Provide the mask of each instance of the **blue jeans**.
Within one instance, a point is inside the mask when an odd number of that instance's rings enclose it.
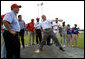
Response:
[[[6,58],[6,51],[5,42],[3,38],[3,44],[1,52],[1,58]],[[2,33],[3,35],[3,32]]]

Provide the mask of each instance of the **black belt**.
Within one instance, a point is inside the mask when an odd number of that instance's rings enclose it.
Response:
[[[53,30],[57,30],[59,29],[55,29]]]
[[[39,30],[41,29],[37,29],[35,30]]]
[[[47,28],[49,29],[45,29],[43,30],[48,30],[52,28]]]
[[[9,32],[9,31],[4,29],[4,31]],[[20,33],[16,31],[14,31],[17,33]]]
[[[19,30],[23,30],[25,29],[21,29]]]

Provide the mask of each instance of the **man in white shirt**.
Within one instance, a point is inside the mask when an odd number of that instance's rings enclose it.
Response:
[[[57,22],[59,21],[58,18],[56,18],[56,22],[52,25],[53,27],[53,31],[56,35],[57,39],[58,37],[59,31],[59,27],[61,27],[60,23]],[[62,19],[62,21],[63,21],[63,20]],[[60,22],[61,22],[61,21],[60,20]]]
[[[65,51],[59,42],[54,33],[52,29],[51,22],[56,21],[54,20],[47,20],[45,15],[42,15],[42,18],[43,20],[41,24],[43,31],[43,38],[40,45],[40,51],[42,51],[43,46],[45,42],[49,36],[54,40],[56,45],[58,45],[60,50]]]
[[[64,20],[58,20],[58,18],[56,18],[56,22],[52,24],[53,31],[58,39],[59,31],[59,27],[63,27],[59,24],[61,23],[58,23],[58,21],[61,22]],[[51,42],[53,42],[52,39]]]
[[[66,29],[65,22],[62,22],[62,30],[61,34],[62,32],[61,40],[61,44],[62,46],[62,41],[64,38],[64,43],[63,47],[65,47],[65,43],[66,37]]]
[[[40,41],[40,44],[42,39],[41,30],[41,25],[39,21],[40,18],[36,18],[37,21],[34,25],[36,33],[36,42],[38,45]],[[38,43],[38,39],[39,37],[39,41]]]
[[[62,20],[58,20],[58,18],[55,18],[56,22],[55,20],[55,23],[52,23],[52,27],[53,31],[58,39],[59,31],[59,27],[63,27],[59,24],[61,23],[58,23],[64,21]],[[51,38],[51,43],[52,45],[53,41]],[[50,41],[50,40],[49,39],[49,41]],[[59,22],[58,22],[58,21],[59,21]]]

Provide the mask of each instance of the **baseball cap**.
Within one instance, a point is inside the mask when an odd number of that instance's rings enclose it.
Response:
[[[2,20],[6,14],[3,14],[4,15],[1,15]]]
[[[34,21],[34,19],[31,19],[31,21]]]
[[[12,3],[11,8],[17,7],[21,8],[22,6],[21,5],[13,4]]]
[[[36,18],[36,20],[39,20],[41,18]]]

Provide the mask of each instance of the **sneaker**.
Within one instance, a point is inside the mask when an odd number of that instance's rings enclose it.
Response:
[[[27,45],[30,46],[31,46],[31,44]]]
[[[39,48],[40,51],[42,51],[42,48]]]
[[[34,43],[31,45],[36,45]]]
[[[66,47],[64,44],[63,47]]]
[[[25,48],[25,46],[22,47]]]
[[[64,52],[65,51],[62,46],[61,48],[60,46],[60,50],[62,50]]]
[[[40,45],[38,44],[37,44],[38,46]]]
[[[49,44],[52,45],[53,45],[53,43]]]

